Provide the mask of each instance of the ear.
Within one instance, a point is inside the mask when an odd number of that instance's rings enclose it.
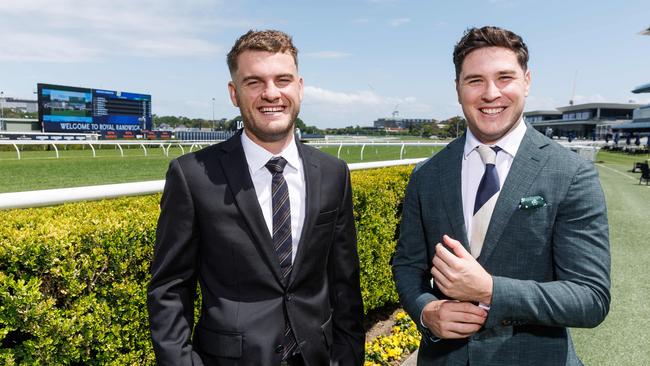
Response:
[[[528,70],[526,70],[524,78],[525,84],[525,96],[527,97],[529,93],[530,86],[531,80],[531,73],[529,68]]]
[[[237,89],[235,84],[233,81],[229,81],[231,82],[228,82],[228,89],[230,98],[232,103],[235,107],[239,107],[237,100]]]
[[[457,100],[459,104],[462,104],[460,94],[460,87],[458,79],[456,77],[455,82],[455,87],[457,94]]]
[[[303,98],[304,92],[304,81],[302,77],[300,77],[299,80],[299,99],[301,103]]]

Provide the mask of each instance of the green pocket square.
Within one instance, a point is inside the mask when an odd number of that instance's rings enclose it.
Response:
[[[520,198],[519,209],[534,209],[546,206],[547,204],[545,200],[542,196],[532,196],[528,197]]]

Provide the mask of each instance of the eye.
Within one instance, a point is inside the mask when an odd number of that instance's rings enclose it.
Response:
[[[248,87],[255,87],[261,84],[260,83],[260,82],[261,81],[252,79],[245,82],[245,85]]]
[[[287,77],[283,78],[278,79],[277,84],[278,86],[283,87],[287,86],[288,85],[292,82],[292,79]]]
[[[470,85],[480,85],[482,82],[482,80],[480,79],[470,79],[466,82]]]
[[[499,77],[499,80],[504,81],[509,81],[513,79],[513,76],[508,75],[504,75]]]

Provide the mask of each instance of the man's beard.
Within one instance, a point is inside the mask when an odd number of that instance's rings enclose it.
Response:
[[[252,120],[244,111],[241,111],[245,129],[256,137],[261,141],[267,143],[271,143],[280,141],[284,139],[289,135],[294,133],[295,127],[295,123],[299,113],[299,108],[296,108],[291,116],[290,121],[291,121],[287,126],[287,127],[277,131],[265,131],[259,128],[257,123],[250,123],[247,121]]]

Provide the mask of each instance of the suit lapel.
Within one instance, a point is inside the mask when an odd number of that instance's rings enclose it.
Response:
[[[525,196],[541,169],[545,164],[548,157],[541,148],[549,144],[529,125],[523,139],[514,159],[505,182],[502,188],[491,218],[490,224],[487,231],[481,254],[479,257],[479,263],[485,264],[496,247],[503,233],[505,228],[511,217],[517,209],[521,198]]]
[[[452,230],[451,237],[460,241],[467,250],[469,250],[469,242],[467,236],[463,212],[461,176],[463,153],[465,141],[465,134],[448,145],[447,146],[447,153],[450,154],[450,158],[442,160],[447,164],[441,170],[439,186],[441,190],[443,200]],[[458,182],[454,185],[452,182]],[[437,239],[442,241],[442,238]]]
[[[280,265],[276,254],[273,248],[272,239],[267,229],[267,226],[262,213],[248,168],[248,166],[241,143],[241,131],[222,145],[222,149],[226,152],[220,158],[224,174],[226,178],[240,212],[254,238],[254,242],[266,264],[271,268],[274,275],[279,282],[283,283],[280,271]]]
[[[288,283],[291,284],[299,271],[305,255],[310,252],[308,246],[313,244],[308,238],[318,216],[320,209],[321,175],[320,166],[318,158],[314,156],[312,151],[306,148],[303,144],[296,140],[297,147],[301,157],[304,172],[306,201],[305,208],[305,216],[302,227],[300,239],[290,278]]]

